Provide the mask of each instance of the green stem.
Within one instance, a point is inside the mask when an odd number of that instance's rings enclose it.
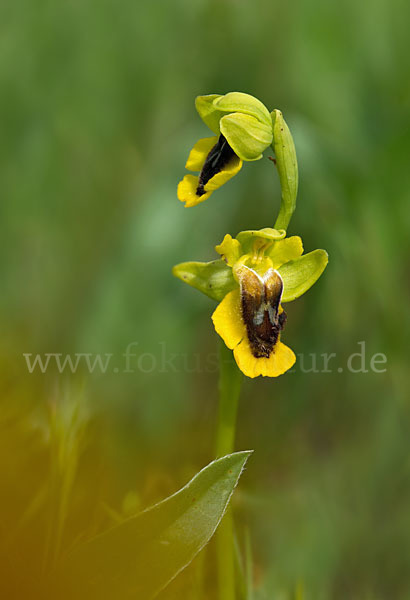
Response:
[[[218,388],[219,394],[219,402],[218,421],[216,443],[216,456],[220,457],[233,452],[236,426],[236,420],[239,398],[243,376],[237,366],[233,356],[233,352],[226,347],[222,340],[220,346],[219,359],[220,371]]]
[[[242,379],[242,375],[235,362],[232,351],[227,348],[221,341],[219,359],[220,366],[219,387],[219,400],[218,423],[216,441],[216,456],[220,457],[233,452],[234,446],[237,411]],[[229,507],[218,529],[216,538],[219,600],[235,600],[235,563],[233,527],[233,517],[232,512]]]
[[[282,201],[279,213],[275,223],[274,228],[278,230],[281,229],[287,230],[294,211],[294,206],[289,207]]]

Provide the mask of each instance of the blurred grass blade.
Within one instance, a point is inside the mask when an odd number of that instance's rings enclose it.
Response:
[[[247,592],[246,599],[249,600],[253,600],[254,596],[253,591],[254,569],[252,547],[250,533],[248,528],[245,535],[245,559],[246,581]]]
[[[236,581],[238,592],[238,596],[240,600],[247,600],[247,587],[246,582],[245,571],[243,562],[242,551],[238,538],[237,532],[235,530],[234,535],[235,564],[235,571]]]
[[[248,527],[245,530],[243,553],[237,536],[235,534],[235,547],[236,569],[236,575],[239,592],[239,597],[243,600],[254,600],[254,567],[250,533]]]
[[[66,598],[130,599],[147,600],[153,598],[186,566],[211,538],[223,515],[251,451],[230,454],[211,463],[197,474],[184,488],[158,504],[77,548],[65,561],[54,579],[53,597]]]
[[[294,596],[294,600],[304,600],[305,596],[304,589],[304,585],[301,581],[297,583]]]

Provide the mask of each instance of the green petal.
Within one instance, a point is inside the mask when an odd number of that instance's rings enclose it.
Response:
[[[227,140],[229,144],[234,151],[242,160],[249,161],[259,160],[262,156],[263,151],[272,143],[272,127],[258,121],[255,117],[246,114],[236,113],[232,113],[223,117],[220,121],[220,130]]]
[[[215,300],[220,301],[231,291],[238,286],[232,275],[232,269],[226,264],[224,260],[221,259],[210,262],[189,262],[181,263],[173,267],[173,274],[186,283],[197,289],[209,297]]]
[[[214,106],[225,112],[237,112],[253,116],[260,122],[266,124],[270,129],[272,125],[272,118],[268,110],[263,103],[251,95],[239,92],[230,92],[213,101]]]
[[[289,261],[299,258],[303,253],[303,244],[301,238],[298,236],[292,236],[287,238],[277,241],[267,250],[266,255],[272,260],[274,269],[278,268]]]
[[[242,249],[242,254],[247,254],[253,250],[255,240],[270,241],[274,242],[283,239],[287,233],[283,230],[278,230],[271,228],[266,228],[259,230],[249,230],[240,232],[235,238],[240,242]]]
[[[323,272],[328,262],[328,255],[326,251],[318,249],[289,262],[281,266],[278,271],[283,280],[284,288],[282,302],[289,302],[297,298],[306,292],[317,280]]]
[[[286,234],[285,230],[279,230],[271,228],[264,228],[260,230],[248,230],[240,232],[236,237],[236,238],[242,245],[249,241],[259,238],[276,241],[285,238]]]
[[[215,94],[209,94],[211,95],[198,96],[195,101],[195,106],[198,113],[201,118],[204,122],[214,133],[219,134],[219,122],[221,118],[225,113],[214,106],[214,101],[215,101],[222,97],[222,96]]]
[[[280,228],[287,229],[291,218],[296,206],[296,200],[298,188],[298,168],[295,148],[292,136],[288,127],[282,115],[281,111],[275,109],[272,113],[273,131],[273,147],[276,159],[276,166],[278,171],[282,193],[282,200],[279,214],[275,224],[275,228]]]
[[[237,239],[232,238],[230,234],[226,234],[223,241],[219,245],[215,246],[215,250],[220,254],[224,261],[231,267],[238,261],[241,256],[241,245]]]

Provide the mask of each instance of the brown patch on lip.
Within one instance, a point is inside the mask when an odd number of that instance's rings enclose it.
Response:
[[[220,172],[233,157],[236,156],[234,152],[223,135],[221,133],[217,142],[209,152],[199,176],[198,185],[196,191],[196,195],[200,197],[206,193],[204,187],[213,176]]]
[[[286,321],[286,314],[283,310],[279,315],[280,302],[283,290],[283,283],[281,277],[274,269],[270,269],[261,277],[251,269],[243,267],[239,274],[241,293],[241,303],[242,317],[245,324],[252,354],[257,358],[269,358],[276,344]]]

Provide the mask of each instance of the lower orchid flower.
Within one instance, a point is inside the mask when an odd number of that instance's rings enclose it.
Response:
[[[299,236],[286,237],[285,230],[266,228],[258,231],[243,231],[233,238],[228,234],[216,249],[222,258],[208,263],[192,262],[182,263],[174,267],[174,275],[214,299],[220,302],[212,316],[214,327],[228,348],[232,349],[239,369],[250,378],[261,376],[275,377],[284,373],[292,367],[296,360],[294,352],[281,341],[287,317],[282,305],[299,297],[315,283],[327,266],[328,256],[324,250],[316,250],[304,255],[302,241]]]

